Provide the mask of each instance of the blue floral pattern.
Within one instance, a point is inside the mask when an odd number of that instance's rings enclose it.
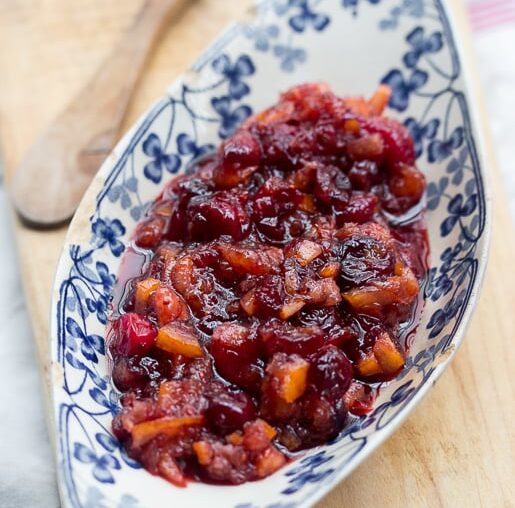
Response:
[[[253,113],[256,82],[274,66],[274,76],[297,82],[304,67],[317,55],[313,44],[308,43],[340,30],[340,23],[357,23],[365,12],[376,18],[378,29],[396,36],[405,48],[391,67],[378,68],[377,82],[387,83],[393,90],[390,105],[413,135],[416,155],[428,178],[427,205],[434,233],[447,247],[441,252],[435,252],[424,288],[428,311],[403,371],[393,383],[385,385],[371,414],[351,420],[340,436],[328,445],[311,451],[279,472],[272,502],[243,498],[231,505],[245,508],[290,508],[310,505],[324,490],[350,471],[358,455],[376,446],[390,425],[394,425],[426,390],[460,338],[458,333],[482,272],[479,260],[485,248],[486,216],[485,192],[461,78],[461,68],[446,16],[438,0],[340,0],[264,0],[256,22],[228,31],[194,67],[201,79],[177,84],[145,117],[117,149],[118,159],[103,174],[105,181],[96,198],[96,207],[90,221],[90,239],[66,246],[60,265],[53,308],[52,339],[53,378],[60,475],[66,492],[64,504],[75,508],[106,507],[142,508],[148,504],[134,496],[124,472],[141,467],[128,457],[110,431],[111,417],[119,411],[118,393],[110,386],[107,365],[107,348],[103,337],[108,314],[116,309],[115,274],[133,226],[144,214],[149,202],[173,174],[186,170],[190,161],[209,152]],[[87,231],[82,230],[72,238],[84,237]]]
[[[244,82],[244,78],[252,75],[255,71],[254,64],[248,55],[243,55],[239,56],[235,63],[231,64],[229,57],[225,54],[223,54],[213,60],[212,65],[215,71],[225,77],[229,85],[229,94],[231,98],[238,100],[249,93],[250,89],[249,85]]]
[[[165,170],[172,174],[178,172],[180,165],[180,158],[174,154],[166,154],[161,146],[161,142],[155,133],[151,133],[143,143],[142,147],[145,154],[153,159],[144,166],[144,175],[155,183],[160,183],[162,178],[163,172]]]

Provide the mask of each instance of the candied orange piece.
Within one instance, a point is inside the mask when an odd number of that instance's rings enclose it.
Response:
[[[390,180],[388,184],[390,189],[394,196],[399,197],[411,197],[416,200],[420,199],[424,192],[426,184],[424,175],[415,167],[405,164],[399,164],[396,170],[396,173]]]
[[[305,304],[304,300],[300,298],[293,298],[282,306],[279,312],[279,317],[283,320],[285,320],[292,316],[302,309]]]
[[[275,448],[273,447],[269,447],[258,457],[255,464],[257,476],[261,478],[268,476],[280,468],[286,463],[286,459],[284,455]]]
[[[234,445],[241,445],[243,442],[243,437],[240,431],[236,431],[226,436],[225,438],[228,443]]]
[[[151,305],[154,310],[160,326],[165,325],[171,321],[178,320],[185,320],[189,317],[187,305],[177,293],[172,289],[168,287],[159,287],[151,296]]]
[[[366,100],[362,97],[347,97],[342,100],[347,108],[348,107],[353,113],[364,116],[369,116],[369,106]]]
[[[365,357],[360,359],[357,363],[357,369],[361,376],[368,376],[377,375],[382,373],[382,370],[372,350]]]
[[[321,277],[327,278],[331,278],[334,277],[339,273],[340,269],[340,264],[337,262],[327,262],[318,272]]]
[[[248,450],[258,452],[267,448],[270,444],[271,440],[275,437],[277,433],[275,429],[262,419],[257,419],[247,423],[244,428],[243,439],[243,446]]]
[[[322,247],[317,243],[310,240],[303,239],[294,243],[294,245],[288,251],[288,257],[295,257],[300,265],[304,267],[306,266],[319,256],[323,251]]]
[[[400,349],[393,341],[388,333],[384,331],[377,339],[373,347],[373,352],[382,370],[386,374],[392,374],[398,371],[402,367],[404,366],[405,361],[404,356],[400,350]]]
[[[359,310],[375,306],[383,306],[396,303],[406,304],[412,302],[419,292],[419,285],[413,273],[406,265],[399,271],[403,274],[390,277],[384,281],[377,281],[365,286],[356,288],[341,294],[354,309]]]
[[[277,391],[278,396],[288,403],[291,403],[300,397],[305,392],[307,385],[307,376],[309,367],[309,363],[298,355],[290,355],[286,361],[275,366],[272,375],[278,380]]]
[[[357,368],[359,373],[363,376],[370,376],[380,374],[386,374],[388,375],[396,373],[404,365],[405,361],[404,356],[400,349],[393,341],[387,332],[383,332],[378,337],[372,349],[367,355],[358,362]]]
[[[262,275],[272,273],[276,273],[283,260],[283,255],[282,250],[274,247],[268,247],[264,249],[261,247],[258,249],[243,245],[237,245],[220,243],[217,248],[224,259],[236,270],[245,274]]]
[[[368,102],[370,114],[374,116],[379,116],[382,114],[388,103],[391,95],[391,89],[389,86],[382,84],[377,89],[373,95]]]
[[[179,322],[174,322],[166,325],[159,329],[155,345],[160,349],[173,353],[182,355],[190,358],[201,357],[204,355],[198,339],[190,324]]]
[[[197,441],[192,444],[193,451],[194,451],[197,457],[199,464],[204,466],[210,464],[212,461],[214,456],[212,446],[208,442],[204,441]]]
[[[354,119],[349,119],[344,121],[344,130],[348,132],[353,134],[358,135],[360,130],[360,124],[358,120]]]
[[[375,159],[383,154],[384,148],[384,144],[380,135],[376,133],[367,136],[363,136],[349,141],[348,146],[348,154],[355,160]]]
[[[145,310],[149,298],[152,293],[158,289],[160,285],[160,281],[156,279],[152,278],[148,278],[137,282],[135,292],[135,312],[141,313]]]
[[[131,429],[132,441],[132,445],[135,447],[139,447],[145,444],[152,439],[159,435],[165,435],[169,437],[173,437],[179,434],[185,427],[196,426],[203,424],[204,418],[202,415],[192,415],[194,416],[189,416],[174,418],[167,417],[143,422],[137,424]]]

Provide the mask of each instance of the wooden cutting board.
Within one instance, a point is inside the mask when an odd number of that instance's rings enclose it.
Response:
[[[515,507],[515,278],[512,259],[515,252],[514,229],[509,217],[500,179],[490,148],[487,167],[494,192],[494,227],[489,266],[480,302],[475,312],[464,344],[453,363],[427,397],[392,437],[319,505],[332,508],[383,507]],[[52,118],[80,88],[129,23],[143,0],[5,0],[0,2],[0,134],[8,182],[25,151]],[[128,127],[229,21],[242,18],[252,0],[196,0],[167,32],[149,61],[127,115],[124,130]],[[48,319],[53,276],[66,228],[47,232],[27,230],[13,218],[25,291],[32,320],[36,348],[44,374],[46,368]],[[466,42],[469,60],[473,60],[463,6],[456,0],[450,6],[457,14],[459,37]]]

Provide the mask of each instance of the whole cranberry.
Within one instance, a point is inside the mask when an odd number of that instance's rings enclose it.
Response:
[[[155,342],[157,335],[157,331],[154,325],[146,318],[135,313],[128,313],[123,315],[114,323],[115,337],[112,347],[113,354],[121,356],[142,356],[149,352]]]
[[[385,243],[370,237],[364,236],[352,236],[339,243],[335,249],[340,263],[340,268],[339,281],[344,288],[353,287],[364,283],[372,279],[383,278],[393,274],[395,260],[392,252]]]
[[[188,222],[187,226],[190,238],[197,241],[208,241],[219,237],[223,235],[228,235],[237,240],[241,240],[249,234],[250,230],[250,220],[244,208],[245,196],[241,193],[222,191],[211,195],[203,196],[196,196],[192,198],[188,206],[187,214]]]
[[[335,205],[335,215],[338,225],[341,226],[347,222],[352,222],[363,223],[371,220],[376,210],[377,210],[379,201],[376,195],[372,194],[353,194],[347,203],[340,207]]]
[[[325,333],[318,326],[306,327],[299,327],[293,326],[289,323],[285,323],[274,320],[269,323],[262,325],[259,330],[259,336],[264,345],[265,352],[268,357],[272,357],[275,353],[282,352],[288,354],[296,354],[305,357],[316,352],[323,346],[325,339]]]
[[[413,140],[405,126],[393,119],[378,116],[367,119],[365,126],[365,130],[370,133],[379,133],[386,148],[385,153],[386,161],[392,165],[400,162],[408,164],[413,164],[415,160],[415,156]]]
[[[259,344],[255,336],[246,327],[232,323],[226,323],[218,326],[214,331],[211,341],[210,352],[214,360],[216,368],[220,375],[230,382],[242,388],[253,391],[259,390],[260,385],[263,377],[263,370],[259,363]]]
[[[112,373],[113,384],[122,392],[126,392],[131,390],[135,390],[143,386],[148,379],[147,371],[139,362],[139,358],[135,357],[127,358],[128,357],[119,356],[114,363]]]
[[[324,203],[329,205],[333,205],[339,208],[345,205],[349,200],[351,185],[349,178],[341,170],[335,166],[319,166],[316,171],[314,193],[317,198]]]
[[[238,170],[247,167],[259,165],[261,158],[261,149],[258,143],[251,133],[241,129],[223,143],[222,148],[222,163],[226,169]]]
[[[330,401],[335,402],[341,399],[351,384],[353,377],[353,370],[352,365],[343,352],[335,346],[331,345],[321,349],[317,355],[312,360],[309,372],[309,381],[316,391]]]
[[[245,423],[255,418],[256,410],[255,406],[250,396],[243,392],[220,392],[212,397],[209,401],[206,416],[210,427],[217,433],[221,435],[226,435],[237,430],[242,428]]]

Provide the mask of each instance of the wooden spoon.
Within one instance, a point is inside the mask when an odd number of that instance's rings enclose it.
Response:
[[[24,220],[33,226],[46,227],[60,224],[72,216],[86,189],[102,162],[112,150],[130,98],[147,55],[159,33],[171,16],[186,4],[188,0],[146,0],[132,25],[90,81],[38,139],[23,159],[13,179],[11,190],[13,203]]]

